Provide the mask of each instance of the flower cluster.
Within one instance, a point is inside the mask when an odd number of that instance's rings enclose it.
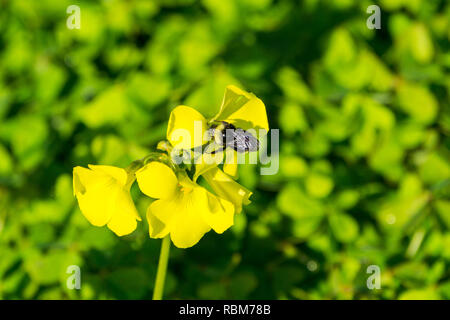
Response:
[[[137,221],[141,221],[130,194],[131,185],[136,181],[144,194],[156,200],[149,205],[146,214],[149,226],[149,234],[151,238],[162,238],[169,235],[173,243],[180,248],[186,248],[194,245],[211,229],[220,234],[233,225],[234,215],[241,212],[242,206],[250,203],[251,192],[235,181],[237,170],[237,163],[224,164],[221,170],[216,162],[209,164],[179,164],[173,161],[173,153],[191,154],[194,150],[208,145],[207,134],[201,134],[200,139],[194,139],[196,128],[200,128],[203,133],[207,132],[215,123],[224,121],[244,130],[253,129],[269,129],[265,107],[262,101],[254,95],[231,85],[227,88],[218,114],[211,119],[207,119],[196,110],[186,106],[178,106],[171,113],[167,130],[167,142],[161,142],[158,146],[158,151],[152,153],[140,160],[134,161],[127,169],[103,165],[90,165],[86,168],[78,166],[73,169],[73,188],[82,213],[90,223],[96,226],[106,226],[119,236],[130,234],[136,229]],[[211,192],[196,182],[201,175],[210,187]],[[190,134],[182,136],[176,133],[181,130]],[[204,152],[201,157],[207,157],[212,155]]]

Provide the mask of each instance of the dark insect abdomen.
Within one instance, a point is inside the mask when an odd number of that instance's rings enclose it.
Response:
[[[224,130],[222,132],[223,145],[233,148],[236,151],[241,153],[249,151],[257,151],[259,148],[259,141],[249,133],[241,129],[237,129],[233,124],[227,123]],[[227,141],[227,129],[230,129],[234,131],[228,130],[228,133],[232,135]]]

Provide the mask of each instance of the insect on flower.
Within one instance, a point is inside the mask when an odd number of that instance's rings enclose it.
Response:
[[[107,226],[120,237],[134,232],[141,219],[133,202],[130,191],[132,184],[137,180],[140,188],[143,193],[156,200],[152,202],[147,211],[147,218],[149,222],[149,235],[153,238],[161,238],[169,235],[176,246],[186,248],[195,245],[210,228],[218,233],[222,233],[234,224],[234,215],[242,211],[242,207],[250,203],[251,192],[235,181],[237,177],[237,161],[223,163],[223,169],[219,169],[217,162],[200,161],[190,168],[180,166],[171,158],[171,150],[176,149],[191,154],[192,149],[207,148],[198,158],[203,160],[213,153],[227,149],[233,153],[233,158],[236,154],[260,150],[260,142],[255,130],[269,130],[265,105],[259,98],[230,84],[226,89],[220,110],[213,118],[207,119],[195,109],[184,105],[177,106],[170,114],[166,136],[168,140],[158,143],[158,152],[152,152],[141,159],[133,161],[126,169],[104,165],[90,165],[86,168],[76,166],[73,170],[73,189],[82,213],[90,223],[96,226]],[[212,191],[197,184],[197,180],[201,175]],[[200,127],[201,135],[197,134]]]
[[[211,128],[208,131],[210,136],[214,137],[215,141],[220,147],[220,149],[211,151],[210,153],[213,154],[218,151],[222,151],[228,147],[233,149],[238,152],[243,153],[249,151],[257,151],[259,148],[259,140],[251,134],[251,133],[240,128],[237,128],[232,124],[222,120],[219,124],[213,124]]]

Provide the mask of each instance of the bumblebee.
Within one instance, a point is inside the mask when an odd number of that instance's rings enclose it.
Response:
[[[209,134],[213,137],[217,145],[219,145],[219,149],[211,152],[212,154],[225,149],[228,147],[231,148],[240,153],[243,153],[249,151],[257,151],[259,148],[259,140],[250,133],[240,128],[236,128],[233,124],[223,121],[218,124],[213,124],[209,130]]]

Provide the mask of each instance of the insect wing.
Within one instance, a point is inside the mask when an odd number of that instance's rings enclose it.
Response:
[[[249,151],[257,151],[259,148],[259,140],[249,133],[247,133],[247,131],[245,136],[247,149]]]
[[[227,128],[226,132],[226,136],[225,145],[228,147],[232,148],[238,152],[254,151],[258,150],[259,146],[259,141],[249,133],[241,129],[232,130]]]

